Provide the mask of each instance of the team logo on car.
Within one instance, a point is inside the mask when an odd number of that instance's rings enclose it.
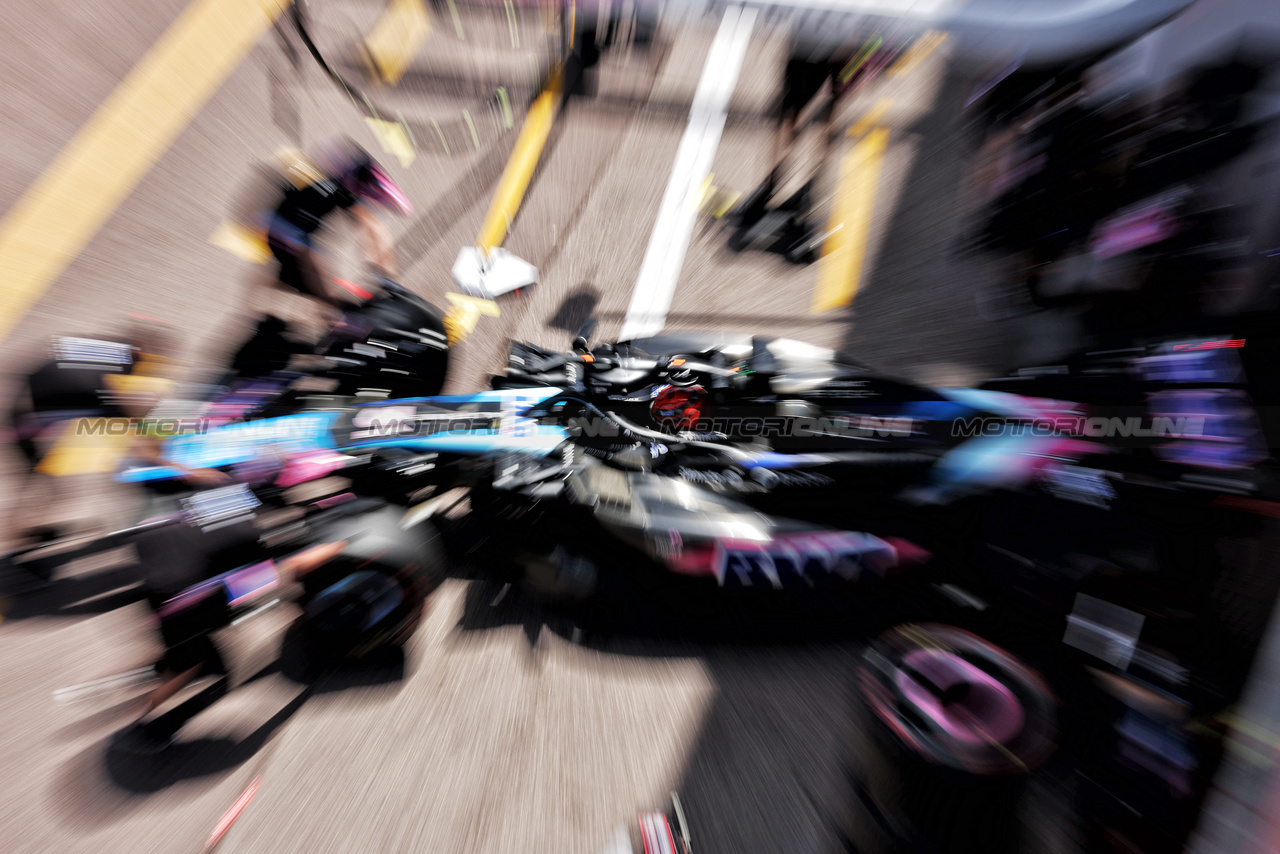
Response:
[[[810,534],[783,535],[765,543],[746,541],[723,541],[716,575],[721,586],[753,586],[766,583],[777,589],[790,586],[810,586],[837,579],[847,582],[856,582],[870,576],[878,577],[896,562],[896,552],[890,544],[871,535],[857,532],[819,532]]]

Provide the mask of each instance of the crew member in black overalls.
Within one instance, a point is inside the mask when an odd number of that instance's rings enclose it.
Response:
[[[279,264],[278,278],[282,285],[327,304],[341,306],[342,298],[332,290],[319,261],[314,242],[315,235],[334,212],[344,211],[354,218],[359,228],[365,261],[380,275],[394,280],[398,274],[393,241],[386,227],[372,210],[371,203],[378,203],[407,212],[408,206],[377,163],[363,150],[353,147],[334,158],[334,165],[325,170],[299,157],[286,167],[286,178],[281,197],[270,219],[267,236],[270,250]]]

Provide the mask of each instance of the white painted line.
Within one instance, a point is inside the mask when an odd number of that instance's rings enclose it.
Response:
[[[155,676],[155,669],[151,667],[145,667],[124,673],[108,676],[82,683],[55,691],[53,695],[55,702],[64,703],[89,695],[99,693],[107,693],[118,688],[124,688],[147,681]]]
[[[726,10],[705,65],[692,106],[688,124],[677,151],[674,165],[640,271],[620,340],[627,340],[655,334],[663,328],[691,237],[700,190],[710,172],[727,117],[727,109],[740,72],[757,14],[757,10],[732,7]]]

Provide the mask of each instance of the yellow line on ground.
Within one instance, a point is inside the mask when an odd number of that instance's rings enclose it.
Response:
[[[0,339],[6,335],[77,256],[283,11],[278,0],[197,0],[184,11],[0,222]]]
[[[247,262],[259,265],[269,264],[272,256],[263,230],[250,228],[244,224],[223,220],[208,239],[210,243],[229,252]]]
[[[392,0],[365,41],[365,45],[374,73],[386,83],[393,86],[399,82],[417,52],[430,36],[431,30],[430,20],[422,0]]]
[[[394,155],[405,169],[409,168],[416,158],[416,152],[412,141],[403,123],[365,117],[366,123],[377,140],[383,152]]]
[[[860,137],[869,129],[878,124],[894,103],[893,99],[884,98],[879,101],[858,120],[848,131],[848,137]]]
[[[889,78],[909,74],[948,38],[948,33],[939,31],[929,31],[920,37],[891,67],[888,72]]]
[[[851,304],[859,286],[871,226],[883,155],[887,145],[888,129],[878,127],[854,145],[846,155],[842,164],[837,193],[819,268],[819,273],[812,306],[813,313],[821,313]]]
[[[487,253],[500,246],[521,203],[548,137],[553,122],[555,105],[559,90],[559,72],[553,74],[547,87],[530,108],[512,153],[500,181],[477,241],[477,246]]]

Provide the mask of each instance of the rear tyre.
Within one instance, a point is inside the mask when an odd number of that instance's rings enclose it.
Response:
[[[856,829],[854,843],[861,850],[881,849],[886,833],[892,845],[910,845],[941,854],[1012,854],[1025,848],[1019,817],[1031,774],[1051,757],[1057,745],[1057,701],[1040,675],[1007,652],[967,632],[938,624],[901,625],[870,642],[856,673],[862,702],[855,705],[851,747],[858,758],[857,795],[871,816]]]

